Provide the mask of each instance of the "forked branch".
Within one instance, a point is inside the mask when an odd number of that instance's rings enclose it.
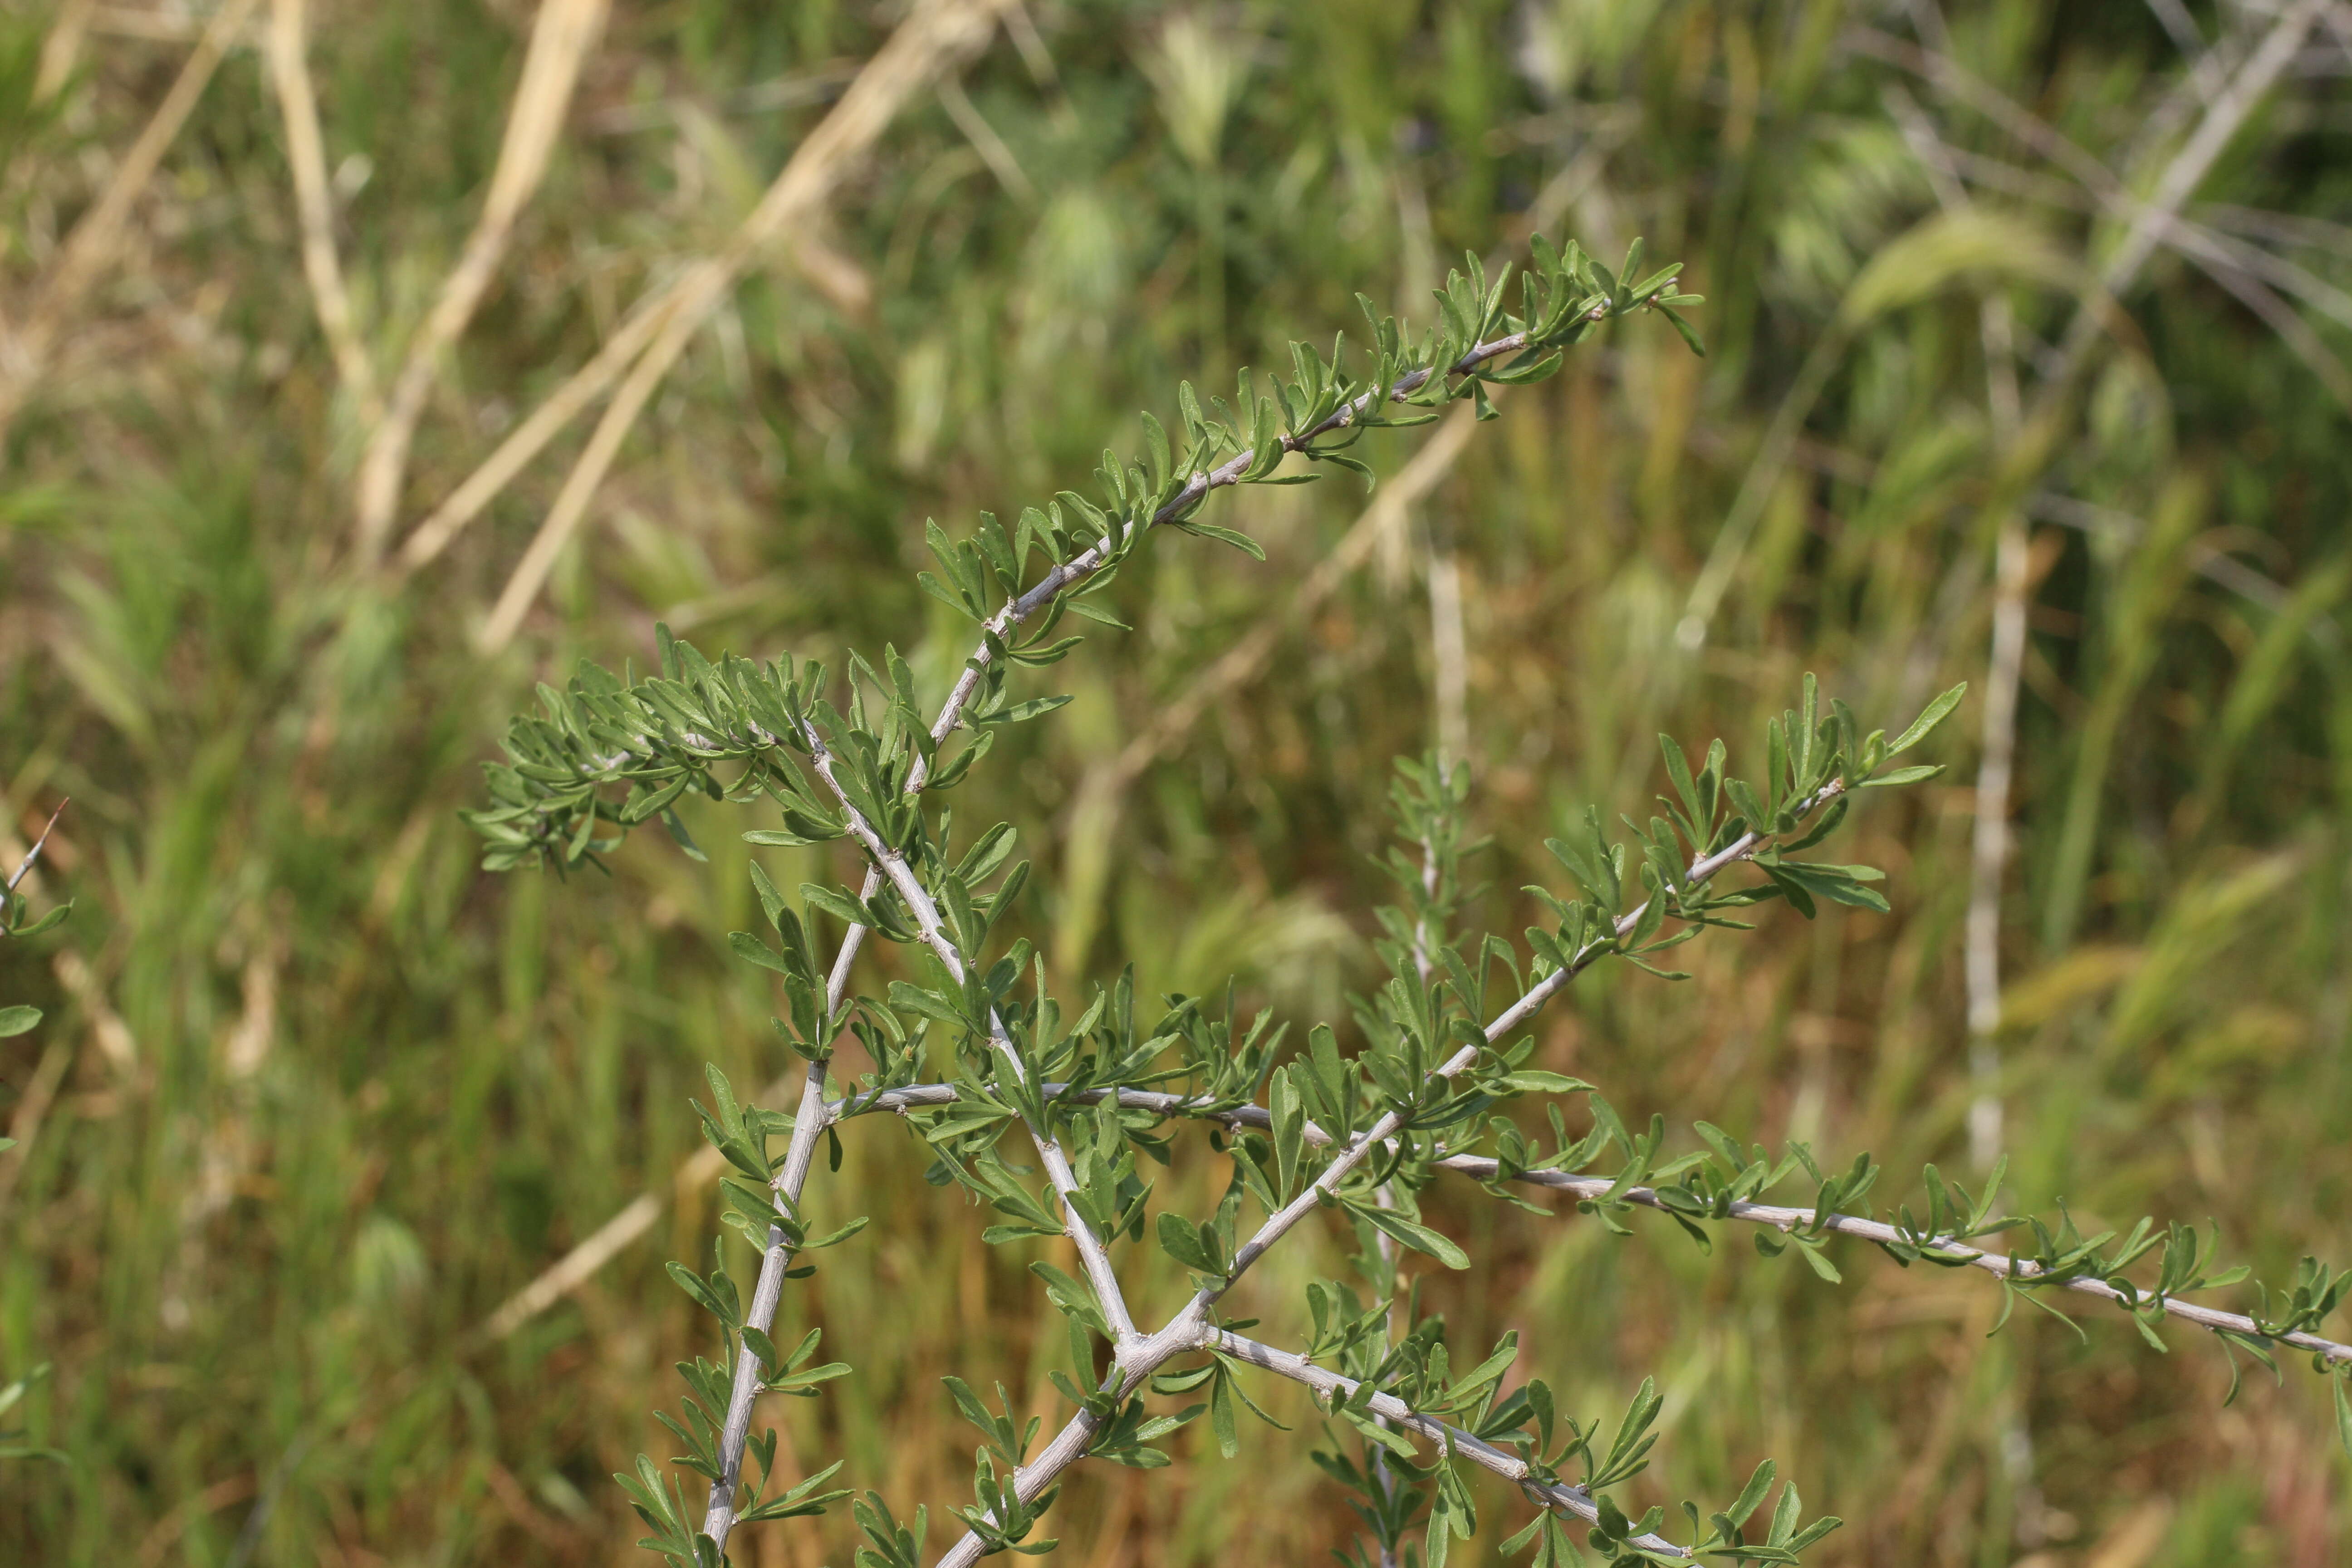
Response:
[[[951,1378],[955,1401],[983,1436],[963,1531],[938,1568],[1024,1546],[1069,1468],[1087,1457],[1147,1468],[1168,1461],[1150,1443],[1204,1410],[1229,1455],[1248,1368],[1305,1382],[1366,1452],[1326,1466],[1358,1491],[1384,1563],[1423,1508],[1430,1568],[1476,1516],[1453,1465],[1464,1458],[1517,1480],[1537,1503],[1538,1568],[1565,1568],[1563,1518],[1581,1519],[1616,1563],[1720,1554],[1785,1563],[1836,1521],[1803,1522],[1786,1488],[1761,1543],[1742,1533],[1772,1486],[1768,1463],[1703,1537],[1679,1545],[1618,1511],[1606,1494],[1645,1464],[1657,1403],[1645,1384],[1605,1457],[1576,1423],[1552,1459],[1552,1398],[1538,1382],[1502,1394],[1513,1340],[1456,1373],[1436,1319],[1319,1282],[1307,1291],[1314,1342],[1295,1352],[1241,1339],[1217,1311],[1236,1281],[1318,1208],[1338,1208],[1359,1229],[1366,1278],[1391,1282],[1405,1248],[1466,1268],[1468,1255],[1421,1218],[1416,1194],[1447,1171],[1502,1195],[1549,1188],[1613,1227],[1634,1206],[1666,1212],[1691,1233],[1732,1219],[1834,1279],[1823,1244],[1851,1234],[1909,1262],[1980,1268],[2031,1301],[2060,1287],[2126,1305],[2146,1332],[2168,1315],[2263,1359],[2283,1344],[2336,1368],[2347,1352],[2316,1331],[2352,1280],[2311,1265],[2259,1314],[2224,1314],[2184,1299],[2227,1284],[2193,1233],[2141,1226],[2123,1240],[2036,1225],[2037,1249],[1996,1254],[1975,1244],[2021,1222],[1927,1171],[1926,1212],[1877,1220],[1861,1204],[1875,1168],[1823,1175],[1801,1145],[1774,1160],[1699,1123],[1708,1152],[1669,1158],[1663,1119],[1636,1134],[1595,1094],[1590,1131],[1543,1150],[1502,1109],[1529,1096],[1591,1093],[1591,1086],[1530,1067],[1526,1024],[1579,974],[1609,957],[1639,965],[1772,898],[1810,918],[1822,901],[1885,910],[1877,870],[1801,858],[1838,826],[1861,790],[1918,782],[1937,769],[1893,764],[1958,704],[1956,687],[1892,740],[1806,683],[1801,706],[1768,725],[1763,772],[1735,778],[1719,741],[1696,765],[1669,739],[1661,813],[1616,842],[1593,810],[1551,847],[1580,891],[1531,890],[1550,912],[1526,945],[1457,937],[1461,791],[1434,765],[1403,769],[1397,793],[1410,910],[1384,912],[1389,984],[1357,1005],[1358,1050],[1320,1024],[1286,1057],[1264,1017],[1245,1030],[1182,997],[1146,1033],[1124,979],[1066,1022],[1026,943],[991,943],[1025,877],[1003,823],[954,851],[929,796],[960,782],[1006,725],[1038,718],[1067,699],[1014,700],[1008,677],[1060,661],[1079,639],[1054,637],[1069,613],[1118,624],[1097,597],[1144,538],[1168,527],[1256,549],[1202,517],[1214,490],[1275,481],[1286,457],[1360,468],[1346,447],[1392,413],[1461,398],[1486,414],[1485,383],[1535,379],[1601,320],[1675,305],[1671,267],[1639,284],[1540,245],[1516,317],[1475,265],[1447,281],[1435,329],[1414,342],[1393,320],[1375,320],[1364,371],[1301,347],[1268,395],[1245,374],[1232,405],[1180,395],[1180,443],[1147,416],[1145,457],[1099,470],[1101,504],[1073,493],[960,541],[929,526],[940,573],[921,584],[976,624],[981,638],[936,712],[920,708],[906,661],[851,659],[845,689],[817,665],[708,659],[660,631],[660,674],[628,683],[591,667],[513,730],[479,826],[491,867],[594,864],[635,825],[660,816],[683,839],[674,804],[686,790],[776,807],[782,826],[745,834],[755,846],[855,841],[867,863],[858,889],[803,884],[797,908],[755,866],[753,882],[773,938],[733,932],[734,951],[780,977],[785,1040],[808,1062],[796,1116],[741,1107],[715,1068],[705,1129],[715,1149],[760,1186],[728,1183],[730,1218],[763,1255],[748,1312],[726,1273],[672,1272],[721,1321],[722,1360],[688,1367],[682,1462],[711,1482],[698,1526],[649,1458],[625,1482],[662,1551],[683,1565],[716,1564],[736,1522],[821,1511],[827,1472],[764,1497],[775,1438],[750,1433],[761,1393],[804,1394],[846,1367],[812,1365],[814,1332],[787,1354],[771,1340],[789,1262],[855,1232],[808,1238],[799,1203],[817,1143],[851,1117],[896,1111],[936,1156],[933,1169],[1006,1215],[984,1239],[1069,1238],[1085,1279],[1034,1264],[1073,1332],[1078,1381],[1054,1374],[1076,1410],[1047,1443]],[[1189,1294],[1157,1331],[1139,1331],[1112,1256],[1150,1219],[1136,1155],[1165,1156],[1153,1130],[1178,1117],[1216,1122],[1234,1181],[1205,1219],[1160,1212],[1157,1242],[1188,1271]],[[851,996],[849,975],[869,931],[927,955],[882,997]],[[923,1568],[915,1541],[869,1496],[859,1568]],[[875,1068],[828,1100],[827,1065],[842,1035],[855,1035]],[[1052,1195],[1041,1200],[999,1148],[1015,1121],[1043,1161]],[[1808,1209],[1761,1201],[1801,1169],[1818,1184]],[[1175,1415],[1149,1415],[1144,1397],[1208,1388],[1208,1400]],[[846,927],[829,966],[816,964],[819,917]],[[2123,1271],[2153,1253],[2159,1279],[2143,1289]],[[1425,1465],[1405,1433],[1439,1445]]]

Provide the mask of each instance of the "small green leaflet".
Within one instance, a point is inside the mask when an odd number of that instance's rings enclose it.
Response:
[[[1887,755],[1897,754],[1924,740],[1958,704],[1968,689],[1967,683],[1962,682],[1947,690],[1935,699],[1906,731],[1887,745]]]
[[[1395,1211],[1382,1209],[1371,1204],[1348,1201],[1348,1208],[1404,1245],[1433,1257],[1451,1269],[1466,1269],[1471,1263],[1466,1254],[1449,1238],[1435,1230],[1405,1218]]]

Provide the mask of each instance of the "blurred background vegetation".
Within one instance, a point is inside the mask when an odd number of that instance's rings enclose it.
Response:
[[[1854,856],[1891,867],[1892,918],[1773,909],[1751,936],[1691,949],[1696,978],[1598,977],[1545,1019],[1540,1058],[1599,1082],[1627,1115],[1871,1151],[1901,1171],[2005,1149],[2019,1205],[2125,1226],[2142,1212],[2221,1223],[2230,1254],[2282,1279],[2305,1252],[2352,1261],[2352,674],[2343,620],[2352,348],[2352,7],[2267,0],[1293,0],[1171,9],[1035,0],[911,88],[820,216],[754,250],[543,562],[512,581],[588,437],[584,422],[497,488],[446,550],[414,568],[377,567],[355,542],[359,486],[445,280],[486,204],[515,214],[469,321],[418,358],[418,419],[384,537],[395,546],[577,369],[625,331],[633,303],[719,250],[899,19],[887,6],[545,1],[587,29],[572,81],[558,37],[508,127],[539,24],[527,0],[22,2],[0,8],[0,816],[9,866],[65,794],[36,905],[79,900],[52,935],[0,951],[0,996],[49,1010],[0,1047],[0,1381],[56,1365],[16,1415],[70,1462],[0,1464],[0,1557],[27,1564],[623,1563],[638,1531],[609,1480],[697,1343],[660,1261],[706,1256],[717,1225],[687,1102],[710,1059],[751,1083],[783,1069],[761,981],[723,935],[749,923],[742,823],[694,819],[709,863],[633,841],[608,879],[486,878],[455,813],[538,679],[619,664],[666,619],[708,649],[833,655],[890,640],[942,683],[964,649],[915,584],[926,514],[962,527],[1078,484],[1138,410],[1354,323],[1354,292],[1412,311],[1465,249],[1507,256],[1532,221],[1613,259],[1637,234],[1708,299],[1694,358],[1660,322],[1631,321],[1512,397],[1410,505],[1359,525],[1360,487],[1243,493],[1216,518],[1265,542],[1270,565],[1196,541],[1160,540],[1116,591],[1134,636],[1104,635],[1055,673],[1078,698],[965,786],[959,814],[1002,814],[1041,870],[1026,927],[1071,987],[1132,962],[1146,993],[1238,990],[1243,1010],[1344,1018],[1345,995],[1374,976],[1371,911],[1389,758],[1442,743],[1466,759],[1493,837],[1481,917],[1506,932],[1542,841],[1588,799],[1638,812],[1654,784],[1654,732],[1751,744],[1806,668],[1874,722],[1906,720],[1924,696],[1965,678],[1977,694],[1939,740],[1947,777],[1864,812]],[[2117,1319],[2087,1336],[2030,1312],[1991,1340],[1998,1294],[1848,1248],[1843,1286],[1658,1226],[1623,1243],[1571,1212],[1547,1219],[1447,1199],[1431,1207],[1489,1267],[1427,1286],[1469,1341],[1514,1326],[1571,1408],[1597,1413],[1654,1372],[1667,1397],[1664,1442],[1634,1494],[1666,1500],[1734,1489],[1764,1454],[1848,1521],[1820,1561],[2101,1568],[2345,1560],[2352,1505],[2322,1385],[2260,1376],[2225,1410],[2228,1372],[2210,1343],[2158,1357]],[[893,1128],[859,1123],[814,1213],[879,1222],[786,1301],[860,1374],[782,1414],[782,1468],[846,1461],[902,1509],[968,1496],[968,1439],[935,1381],[1002,1379],[1039,1412],[1055,1334],[1020,1258],[985,1248]],[[1307,1462],[1305,1436],[1257,1435],[1240,1463],[1080,1474],[1065,1495],[1062,1561],[1094,1567],[1319,1559],[1349,1523]],[[2021,616],[2014,795],[2018,837],[2000,890],[2000,1026],[1971,1065],[1962,971],[1988,670],[2006,547]],[[633,1203],[642,1234],[546,1310],[480,1326],[514,1292]],[[813,1568],[848,1554],[845,1517],[739,1536],[739,1560]],[[1391,473],[1444,428],[1370,445]],[[817,871],[816,851],[764,851],[786,885]],[[1263,1272],[1279,1316],[1311,1264]],[[1244,637],[1260,647],[1230,679],[1208,673]]]

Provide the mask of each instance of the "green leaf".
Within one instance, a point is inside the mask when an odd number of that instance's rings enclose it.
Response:
[[[785,900],[763,868],[754,861],[750,865],[750,876],[764,914],[772,925],[781,927],[782,919],[786,910]]]
[[[1133,631],[1132,627],[1119,619],[1113,612],[1088,597],[1070,597],[1065,601],[1072,613],[1123,631]]]
[[[976,1033],[984,1031],[984,1022],[971,1018],[945,996],[902,981],[891,981],[888,990],[889,1004],[894,1009],[915,1014]]]
[[[1858,787],[1864,788],[1891,787],[1920,782],[1936,776],[1946,771],[1942,764],[1909,766],[1874,776],[1863,782]]]
[[[1788,868],[1759,862],[1759,868],[1762,869],[1795,910],[1809,921],[1816,918],[1816,907],[1806,885],[1790,873]]]
[[[1873,868],[1803,862],[1782,862],[1764,868],[1786,889],[1793,884],[1810,894],[1833,902],[1883,913],[1890,911],[1885,897],[1861,884],[1865,879],[1857,874]],[[1878,879],[1874,871],[1867,879]]]
[[[917,574],[917,584],[926,592],[969,619],[981,620],[986,618],[978,614],[968,601],[943,584],[929,571],[921,571]]]
[[[681,1264],[673,1261],[667,1264],[667,1270],[677,1284],[700,1305],[716,1316],[731,1330],[738,1326],[737,1314],[730,1309],[701,1278]]]
[[[1819,1246],[1800,1241],[1798,1248],[1807,1263],[1821,1279],[1832,1284],[1842,1283],[1842,1275],[1823,1254]]]
[[[1549,1071],[1535,1069],[1518,1069],[1487,1081],[1516,1090],[1526,1092],[1580,1093],[1593,1091],[1594,1086],[1584,1080]]]
[[[660,815],[663,825],[674,840],[690,858],[699,862],[707,862],[708,857],[698,847],[674,809],[665,809]],[[583,819],[593,823],[593,816],[592,812]]]
[[[1052,712],[1074,700],[1071,695],[1060,695],[1016,703],[979,719],[977,722],[1003,725],[1026,721]]]
[[[1450,1269],[1466,1269],[1470,1265],[1470,1258],[1455,1243],[1437,1231],[1410,1220],[1395,1211],[1380,1208],[1376,1205],[1349,1201],[1347,1207],[1402,1244],[1434,1258]]]
[[[1910,726],[1887,745],[1887,755],[1897,754],[1925,739],[1958,704],[1968,689],[1967,683],[1962,681],[1935,699]]]
[[[866,1227],[871,1216],[858,1216],[838,1228],[823,1236],[804,1242],[799,1250],[805,1252],[828,1248],[850,1238]]]
[[[2334,1400],[2339,1440],[2348,1458],[2352,1456],[2352,1394],[2347,1394],[2347,1385],[2352,1385],[2352,1369],[2342,1369],[2332,1378]]]
[[[26,939],[43,934],[67,919],[74,907],[73,900],[68,901],[54,908],[31,924],[16,929],[12,934],[21,939]]]
[[[1271,1082],[1269,1100],[1276,1156],[1278,1189],[1285,1202],[1297,1191],[1296,1182],[1302,1154],[1305,1114],[1291,1067],[1277,1069]]]
[[[1760,1462],[1737,1500],[1725,1511],[1734,1527],[1743,1525],[1760,1505],[1769,1490],[1777,1472],[1776,1462],[1768,1458]]]
[[[870,913],[850,896],[833,889],[804,881],[798,889],[804,903],[824,910],[849,924],[868,926],[872,924]]]
[[[783,958],[751,933],[740,931],[729,932],[729,944],[736,954],[751,963],[782,975],[791,976],[795,973]]]
[[[1654,300],[1651,307],[1665,317],[1695,354],[1703,358],[1706,356],[1706,351],[1699,333],[1682,315],[1664,303]]]
[[[1195,521],[1188,521],[1181,525],[1187,531],[1231,545],[1244,552],[1262,563],[1266,559],[1264,550],[1254,539],[1234,531]]]
[[[41,1009],[29,1005],[19,1005],[0,1009],[0,1038],[9,1037],[24,1034],[38,1025],[44,1016]]]
[[[1200,1233],[1192,1222],[1174,1213],[1163,1212],[1157,1218],[1157,1236],[1162,1249],[1178,1262],[1204,1274],[1222,1274],[1222,1269],[1202,1241]]]

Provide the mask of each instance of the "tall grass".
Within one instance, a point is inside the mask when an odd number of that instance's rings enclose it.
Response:
[[[1236,973],[1242,1007],[1344,1017],[1344,994],[1371,974],[1379,805],[1391,755],[1435,741],[1439,689],[1458,682],[1475,807],[1499,845],[1533,846],[1570,802],[1643,796],[1654,733],[1753,735],[1801,668],[1866,712],[1983,677],[2004,508],[2030,519],[2015,850],[2005,890],[1996,1088],[2019,1206],[2211,1215],[2239,1255],[2277,1278],[2301,1252],[2351,1257],[2345,913],[2352,686],[2343,644],[2347,221],[2343,35],[2323,23],[2181,207],[2182,228],[2109,303],[2089,288],[2273,16],[1990,0],[1955,9],[1679,0],[1032,8],[961,72],[958,89],[916,95],[826,223],[761,259],[668,377],[503,652],[473,642],[585,433],[527,469],[443,557],[399,580],[344,565],[365,424],[303,281],[293,177],[260,31],[242,31],[131,209],[117,249],[26,387],[0,454],[0,785],[20,841],[75,801],[44,859],[41,898],[80,900],[58,932],[0,952],[0,997],[50,1009],[42,1028],[0,1044],[0,1382],[56,1364],[19,1411],[70,1462],[0,1464],[0,1552],[63,1564],[621,1561],[634,1553],[606,1476],[654,1436],[668,1363],[699,1347],[658,1259],[708,1254],[710,1194],[675,1183],[694,1124],[685,1100],[712,1059],[742,1084],[779,1070],[768,997],[717,939],[748,923],[747,850],[721,830],[707,863],[634,844],[607,879],[484,879],[454,813],[530,681],[646,656],[657,616],[706,645],[826,654],[893,640],[943,688],[957,631],[908,585],[926,514],[961,519],[1069,484],[1177,378],[1214,385],[1289,335],[1353,325],[1358,289],[1407,309],[1462,249],[1505,251],[1541,199],[1599,254],[1647,237],[1687,263],[1712,354],[1629,331],[1518,397],[1494,437],[1283,638],[1276,668],[1207,707],[1130,785],[1082,789],[1328,552],[1365,502],[1347,483],[1251,494],[1268,565],[1168,548],[1139,563],[1118,599],[1134,634],[1062,666],[1079,700],[975,788],[1040,858],[1030,932],[1074,980],[1133,962],[1140,993],[1217,993]],[[1665,1237],[1622,1244],[1572,1214],[1549,1220],[1462,1206],[1465,1244],[1497,1265],[1496,1290],[1428,1289],[1471,1341],[1516,1325],[1529,1362],[1581,1410],[1656,1373],[1669,1403],[1655,1470],[1697,1492],[1730,1481],[1763,1450],[1849,1522],[1822,1562],[2188,1567],[2341,1555],[2352,1512],[2317,1386],[2229,1374],[2209,1346],[2160,1359],[2094,1321],[2086,1342],[2044,1320],[1989,1339],[1990,1292],[1857,1255],[1833,1288]],[[410,526],[607,340],[632,300],[725,238],[887,29],[861,9],[672,4],[614,9],[480,316],[447,358],[417,433],[400,526]],[[1759,939],[1705,953],[1683,987],[1601,984],[1559,1010],[1542,1062],[1601,1082],[1627,1112],[1703,1117],[1891,1163],[1969,1160],[1962,953],[1973,769],[1864,821],[1896,916],[1769,921]],[[354,331],[380,381],[400,357],[475,221],[522,68],[530,8],[319,1],[309,51]],[[885,1130],[853,1129],[843,1186],[891,1220],[828,1262],[785,1307],[862,1373],[781,1418],[791,1455],[845,1455],[845,1480],[935,1500],[960,1486],[964,1459],[935,1378],[1001,1379],[1044,1409],[1032,1282],[968,1235]],[[19,7],[0,17],[0,310],[21,331],[84,216],[189,56],[176,7]],[[1304,1458],[1079,1475],[1062,1551],[1088,1568],[1311,1554],[1346,1537]],[[643,1191],[663,1219],[585,1285],[512,1334],[475,1332],[500,1301]],[[1981,302],[2014,313],[2024,428],[1989,412]],[[779,1530],[760,1562],[842,1561],[848,1521]],[[1432,635],[1428,582],[1459,574],[1465,653],[1457,671]],[[1477,915],[1498,930],[1535,874],[1501,850]],[[1676,632],[1719,549],[1724,592],[1696,649]],[[814,871],[817,851],[763,851],[780,879]],[[2054,382],[2070,321],[2096,329]]]

